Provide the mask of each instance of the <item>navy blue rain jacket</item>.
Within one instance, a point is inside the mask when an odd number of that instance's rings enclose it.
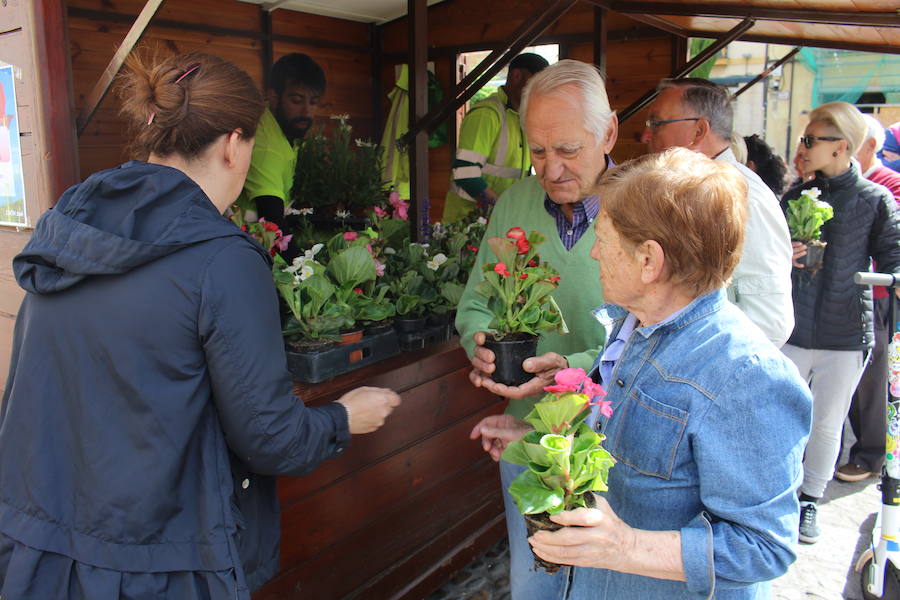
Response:
[[[15,277],[27,293],[17,318],[9,377],[0,412],[0,594],[3,598],[162,597],[150,588],[164,585],[170,598],[191,598],[197,585],[206,585],[211,597],[246,598],[278,570],[279,510],[273,475],[305,475],[323,460],[341,452],[349,441],[345,409],[337,403],[309,409],[293,394],[282,343],[276,296],[266,252],[219,213],[201,189],[179,170],[134,161],[95,175],[65,193],[56,206],[41,218],[30,241],[14,261]]]

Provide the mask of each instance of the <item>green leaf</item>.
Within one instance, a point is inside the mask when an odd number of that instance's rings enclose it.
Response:
[[[328,263],[328,270],[341,287],[357,287],[367,281],[375,279],[376,275],[374,260],[365,247],[353,246],[338,252]]]
[[[526,470],[513,481],[509,488],[510,493],[522,514],[534,514],[543,512],[558,511],[564,504],[564,493],[561,487],[550,489],[545,487],[538,477],[530,471]]]

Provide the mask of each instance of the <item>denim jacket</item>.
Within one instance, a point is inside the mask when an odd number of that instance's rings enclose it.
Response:
[[[598,569],[576,569],[572,585],[584,591],[573,595],[607,600],[633,598],[747,599],[765,597],[769,586],[761,583],[782,575],[795,559],[799,510],[796,492],[802,477],[801,459],[810,428],[812,399],[808,387],[791,364],[738,309],[726,300],[723,289],[696,298],[675,319],[634,330],[612,372],[606,399],[613,401],[613,415],[599,424],[608,438],[604,445],[619,462],[610,470],[607,498],[616,514],[628,525],[645,530],[679,530],[686,582],[673,582]],[[607,339],[613,341],[628,312],[616,305],[606,305],[597,313],[605,313],[613,327]]]

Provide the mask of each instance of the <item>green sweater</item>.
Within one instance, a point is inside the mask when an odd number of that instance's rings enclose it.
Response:
[[[560,308],[569,330],[568,334],[548,333],[541,335],[537,350],[538,356],[551,351],[566,356],[570,367],[589,370],[605,340],[605,330],[590,312],[604,303],[599,278],[599,265],[589,255],[596,236],[592,227],[587,230],[571,251],[567,251],[558,234],[555,220],[544,208],[545,193],[536,177],[529,177],[516,183],[503,194],[494,208],[466,287],[458,308],[456,327],[460,334],[461,344],[471,358],[474,348],[473,335],[479,331],[486,331],[493,316],[486,307],[486,298],[473,290],[482,279],[482,265],[497,261],[486,240],[492,237],[504,237],[509,228],[517,226],[529,232],[537,229],[549,239],[539,248],[539,256],[559,271],[561,278],[553,296]],[[521,419],[528,413],[538,398],[528,398],[510,401],[506,412]]]

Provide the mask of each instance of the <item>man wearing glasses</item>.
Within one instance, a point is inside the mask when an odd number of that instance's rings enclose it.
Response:
[[[756,173],[737,161],[730,147],[733,124],[733,111],[729,97],[725,89],[704,78],[664,79],[658,86],[659,93],[651,105],[641,140],[651,152],[660,152],[673,147],[685,147],[715,159],[729,162],[744,175],[748,185],[748,217],[741,259],[732,276],[732,281],[727,290],[728,296],[766,335],[779,348],[786,342],[793,328],[794,323],[791,293],[791,264],[792,250],[787,226],[777,198]]]

